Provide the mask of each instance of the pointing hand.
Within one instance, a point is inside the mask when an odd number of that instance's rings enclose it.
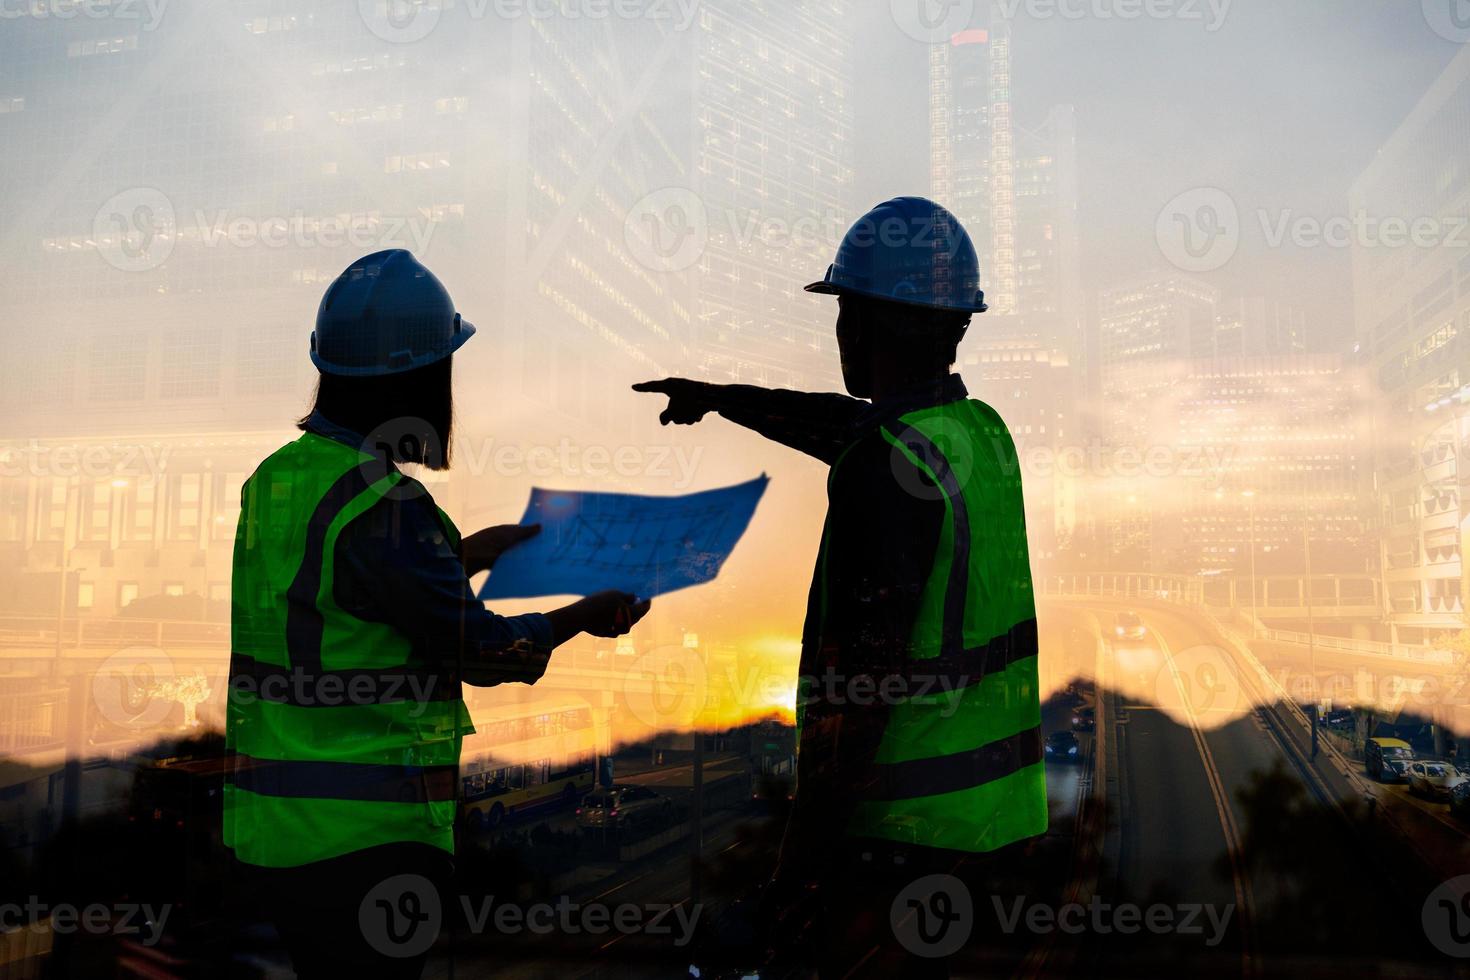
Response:
[[[633,391],[663,394],[669,397],[668,406],[660,413],[660,421],[664,426],[671,423],[685,425],[697,423],[713,408],[708,398],[713,386],[706,383],[678,378],[667,379],[639,383],[632,386]]]

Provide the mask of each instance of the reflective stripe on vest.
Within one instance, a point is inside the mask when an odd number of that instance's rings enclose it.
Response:
[[[892,705],[875,762],[875,780],[856,808],[847,834],[969,852],[989,851],[1047,831],[1047,812],[1041,738],[1036,626],[1019,470],[1014,444],[999,417],[983,403],[963,400],[909,413],[879,429],[882,438],[892,447],[894,472],[912,494],[943,501],[946,509],[933,564],[922,591],[908,656],[912,695]],[[827,589],[824,539],[820,602],[825,617]]]
[[[383,460],[310,432],[265,460],[244,486],[232,581],[232,652],[225,742],[235,761],[225,789],[225,841],[244,863],[270,867],[297,866],[382,844],[419,841],[453,852],[456,770],[463,735],[473,730],[453,678],[428,669],[407,637],[385,623],[364,621],[338,607],[333,592],[335,544],[344,526],[403,484],[404,477]],[[440,512],[446,535],[457,545],[457,530]]]

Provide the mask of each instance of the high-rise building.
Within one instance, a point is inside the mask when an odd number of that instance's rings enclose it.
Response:
[[[1306,319],[1304,313],[1280,302],[1260,297],[1249,297],[1221,303],[1218,314],[1216,346],[1218,354],[1228,356],[1263,356],[1302,353],[1306,351]]]
[[[934,44],[931,49],[929,114],[931,141],[931,196],[952,211],[970,233],[980,256],[988,303],[997,316],[1018,312],[1015,227],[1015,145],[1011,109],[1011,35],[1009,21],[1001,14],[998,5],[986,3],[984,23],[955,33],[948,43]]]
[[[1360,493],[1366,430],[1365,393],[1356,367],[1335,354],[1292,354],[1273,356],[1221,356],[1187,362],[1163,396],[1172,426],[1156,435],[1173,454],[1153,477],[1165,486],[1154,509],[1153,554],[1155,565],[1179,571],[1227,573],[1240,581],[1251,566],[1251,547],[1255,547],[1255,572],[1300,575],[1307,568],[1306,542],[1310,541],[1312,574],[1362,573],[1376,565],[1376,546],[1369,535]]]
[[[1188,360],[1213,357],[1216,353],[1218,293],[1213,287],[1175,271],[1157,270],[1103,291],[1099,298],[1099,362],[1104,436],[1115,445],[1145,446],[1152,432],[1161,431],[1168,420],[1159,414],[1159,394],[1170,385],[1169,368]]]
[[[838,368],[831,304],[802,292],[802,286],[822,277],[853,214],[853,13],[849,0],[827,0],[795,4],[778,0],[709,0],[701,5],[696,55],[694,185],[706,214],[710,237],[696,271],[698,299],[693,335],[699,372],[715,380],[792,387],[834,387]]]
[[[1351,189],[1350,210],[1378,227],[1391,219],[1416,228],[1426,221],[1439,232],[1430,246],[1390,247],[1387,237],[1357,236],[1353,253],[1354,298],[1359,353],[1372,368],[1378,388],[1372,488],[1380,521],[1390,625],[1395,639],[1414,643],[1440,632],[1463,628],[1467,584],[1462,561],[1470,531],[1470,464],[1470,398],[1470,249],[1463,248],[1470,209],[1470,161],[1463,149],[1470,129],[1470,49],[1461,51],[1382,147]]]
[[[655,21],[624,21],[612,32],[574,18],[519,18],[511,26],[504,172],[485,176],[505,180],[506,216],[503,225],[506,277],[500,307],[519,384],[517,390],[526,425],[546,438],[570,434],[580,439],[625,438],[646,408],[615,396],[614,380],[675,374],[689,358],[695,310],[695,270],[683,263],[663,263],[661,252],[641,252],[630,246],[630,224],[642,220],[693,221],[685,213],[640,215],[638,209],[649,194],[688,192],[698,177],[692,156],[695,111],[688,83],[694,65],[691,30],[676,31]],[[676,195],[668,207],[684,206]]]
[[[314,372],[306,355],[312,319],[325,285],[358,255],[392,246],[413,249],[449,283],[467,316],[495,333],[484,255],[499,236],[496,140],[500,125],[495,80],[481,71],[486,41],[445,26],[410,44],[375,35],[366,6],[310,2],[285,7],[264,1],[169,7],[157,25],[140,16],[11,18],[0,36],[0,125],[10,179],[0,197],[0,253],[8,272],[0,305],[7,327],[0,339],[11,380],[0,392],[4,578],[0,608],[107,616],[149,602],[156,618],[192,618],[225,602],[240,484],[263,455],[289,437],[307,403]]]
[[[959,368],[972,395],[995,407],[1011,433],[1022,466],[1032,560],[1049,563],[1068,547],[1076,530],[1078,514],[1077,497],[1082,474],[1073,463],[1070,452],[1080,445],[1075,424],[1076,374],[1065,353],[1039,339],[1020,317],[995,317],[988,314],[977,318],[961,348]]]
[[[1036,128],[1016,127],[1015,184],[1015,237],[1016,302],[1019,312],[1036,325],[1047,342],[1069,353],[1074,364],[1082,352],[1084,304],[1081,285],[1078,215],[1079,198],[1074,109],[1070,106],[1056,106]]]
[[[1210,358],[1216,355],[1216,313],[1219,297],[1215,288],[1174,271],[1159,269],[1102,291],[1098,301],[1098,366],[1101,402],[1094,412],[1097,434],[1109,454],[1125,454],[1131,459],[1143,459],[1161,445],[1173,424],[1168,395],[1191,359]],[[1094,475],[1086,496],[1095,509],[1084,519],[1098,537],[1098,547],[1125,567],[1149,569],[1160,551],[1154,539],[1157,506],[1166,491],[1158,480],[1146,478],[1140,469],[1130,466],[1125,474],[1111,469]]]

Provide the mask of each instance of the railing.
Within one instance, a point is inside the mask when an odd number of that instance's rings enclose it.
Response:
[[[64,728],[68,694],[66,687],[0,695],[0,755],[62,747],[64,743]]]
[[[1430,664],[1453,665],[1456,661],[1456,655],[1451,651],[1404,645],[1396,645],[1380,641],[1362,640],[1318,634],[1314,637],[1302,632],[1275,630],[1264,630],[1261,634],[1263,639],[1305,646],[1309,643],[1317,648],[1346,652],[1361,656],[1375,656]]]
[[[106,619],[68,619],[61,623],[60,636],[62,649],[93,647],[117,649],[130,646],[175,647],[211,647],[228,648],[230,631],[229,623],[110,618]],[[55,617],[2,616],[0,620],[0,647],[53,647],[57,646],[58,624]]]
[[[1228,625],[1227,616],[1232,612],[1246,618],[1244,629],[1250,630],[1249,615],[1245,610],[1226,602],[1212,602],[1200,579],[1135,573],[1046,576],[1037,579],[1037,592],[1042,595],[1079,597],[1149,598],[1194,607],[1224,625]],[[1322,649],[1350,653],[1355,655],[1453,667],[1460,659],[1452,651],[1316,634],[1312,645]],[[1254,635],[1278,642],[1307,645],[1309,641],[1308,633],[1257,628]],[[1279,611],[1280,606],[1263,606],[1262,611]]]

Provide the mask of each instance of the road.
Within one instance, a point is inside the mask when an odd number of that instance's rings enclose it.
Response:
[[[1051,820],[1048,844],[1066,860],[1037,863],[1038,879],[1022,898],[1024,907],[1048,905],[1053,918],[1021,926],[1004,949],[976,942],[956,961],[954,975],[1239,977],[1386,974],[1405,976],[1455,976],[1425,937],[1419,910],[1435,875],[1423,866],[1434,855],[1444,876],[1466,852],[1466,834],[1435,805],[1405,798],[1397,787],[1366,787],[1328,753],[1310,760],[1309,731],[1210,622],[1184,608],[1155,604],[1048,600],[1042,611],[1043,673],[1054,688],[1058,677],[1082,676],[1078,701],[1055,695],[1043,707],[1044,732],[1070,728],[1076,708],[1093,707],[1098,731],[1078,733],[1083,750],[1078,764],[1047,767]],[[686,976],[699,941],[681,945],[678,915],[692,910],[688,840],[639,861],[603,868],[604,877],[566,892],[576,906],[635,906],[648,915],[668,906],[669,934],[564,932],[458,937],[453,952],[455,977],[587,977]],[[771,820],[753,809],[709,814],[704,841],[705,889],[699,917],[728,937],[741,912],[730,905],[741,867],[755,880],[769,855]],[[1005,915],[1001,895],[975,895],[976,930]],[[1142,638],[1119,639],[1112,625],[1122,609],[1137,611],[1145,624]],[[448,976],[447,956],[439,956],[426,976]],[[1381,800],[1374,813],[1359,804],[1365,791]]]
[[[1092,972],[1107,975],[1177,974],[1183,961],[1195,975],[1252,976],[1369,964],[1413,974],[1441,966],[1418,921],[1424,881],[1393,842],[1382,841],[1382,827],[1353,808],[1349,782],[1323,761],[1312,767],[1307,733],[1209,622],[1191,611],[1159,605],[1129,606],[1143,617],[1147,634],[1139,639],[1108,638],[1105,657],[1117,676],[1105,696],[1117,768],[1117,784],[1109,786],[1109,838],[1099,896],[1106,901],[1170,907],[1176,927],[1121,934],[1089,934],[1081,944]],[[1115,603],[1080,603],[1106,635],[1121,606]],[[1186,908],[1202,906],[1203,932],[1186,935],[1177,928]],[[1393,846],[1394,861],[1374,861],[1365,851],[1381,854]]]

